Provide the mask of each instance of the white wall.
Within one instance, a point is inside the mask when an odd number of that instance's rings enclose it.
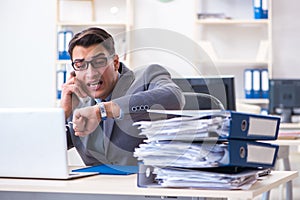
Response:
[[[135,6],[134,29],[145,28],[156,28],[169,30],[186,37],[186,40],[190,39],[190,47],[184,55],[172,54],[167,51],[158,51],[158,48],[146,51],[145,49],[133,52],[133,67],[139,66],[143,64],[158,62],[164,66],[172,68],[173,72],[169,69],[173,76],[180,77],[210,75],[217,76],[223,74],[236,76],[236,82],[243,83],[243,68],[235,66],[217,67],[211,62],[207,62],[211,58],[206,55],[206,58],[194,51],[192,43],[199,47],[200,38],[212,41],[215,50],[220,59],[234,60],[235,59],[242,59],[246,60],[255,59],[260,40],[263,37],[267,35],[266,31],[260,27],[246,29],[243,27],[240,29],[235,28],[231,29],[226,26],[205,26],[205,30],[201,32],[201,25],[195,23],[196,13],[200,11],[207,11],[219,13],[223,12],[228,16],[235,18],[251,18],[253,14],[252,7],[252,1],[245,1],[241,2],[238,0],[214,1],[210,0],[202,1],[210,3],[197,4],[196,2],[201,0],[174,0],[167,3],[163,3],[158,0],[142,0],[144,1],[135,0]],[[166,36],[164,43],[172,37],[174,45],[180,48],[187,46],[188,42],[183,40],[178,36]],[[236,84],[237,98],[243,98],[243,84]],[[154,40],[159,40],[154,35],[144,34],[143,39],[148,38]],[[195,54],[188,60],[184,60],[185,54]],[[237,9],[231,5],[238,5],[243,9]],[[204,63],[194,62],[198,60],[207,60]],[[206,68],[199,67],[201,64],[206,66]],[[229,41],[229,43],[224,43],[224,41]],[[250,41],[249,36],[252,38]],[[242,43],[246,45],[240,45]]]
[[[273,78],[295,78],[300,79],[300,26],[299,19],[300,15],[299,11],[300,5],[300,0],[287,0],[283,1],[279,0],[273,0],[273,50]]]
[[[56,10],[56,0],[2,0],[0,3],[0,21],[1,25],[0,40],[1,47],[0,51],[1,61],[0,86],[1,95],[0,102],[0,107],[37,106],[53,106],[55,103],[55,72],[56,30],[55,26]],[[300,2],[297,0],[289,0],[285,1],[273,0],[273,40],[274,54],[273,77],[278,78],[300,78],[300,70],[298,70],[300,62],[297,55],[300,47],[300,24],[298,23]],[[155,28],[171,30],[188,38],[193,40],[195,32],[195,27],[194,20],[196,8],[194,0],[175,0],[167,3],[163,3],[157,0],[135,0],[134,28],[138,29],[143,28]],[[185,65],[190,65],[186,61],[172,55],[164,55],[158,60],[187,74],[194,73],[193,70],[189,70]],[[145,64],[155,61],[152,53],[147,52],[142,56],[138,56],[138,63],[142,62]]]
[[[194,30],[195,8],[195,1],[191,0],[188,1],[184,0],[175,0],[165,3],[158,0],[145,0],[141,1],[137,0],[135,2],[135,8],[134,28],[158,28],[171,30],[185,35],[193,39]]]
[[[0,74],[0,88],[1,94],[0,103],[0,107],[50,107],[55,105],[55,58],[56,38],[55,40],[56,1],[52,0],[0,0],[0,25],[1,23],[0,40],[1,47],[0,52],[1,61]]]
[[[152,63],[158,63],[171,68],[170,70],[174,70],[174,75],[179,74],[188,76],[195,75],[195,70],[189,60],[186,59],[186,55],[179,53],[180,48],[185,48],[183,42],[188,43],[193,43],[195,30],[194,19],[195,21],[195,1],[188,0],[175,0],[165,3],[158,0],[141,0],[143,1],[135,0],[134,19],[134,29],[137,30],[149,28],[157,29],[159,30],[157,32],[150,30],[148,35],[146,30],[144,35],[140,33],[136,34],[142,37],[133,39],[140,44],[147,42],[148,47],[154,47],[152,48],[145,48],[145,46],[137,51],[137,49],[133,49],[134,51],[132,54],[133,59],[131,68],[133,68]],[[159,32],[165,37],[165,41],[162,41],[161,46],[159,43],[160,41]],[[165,44],[169,49],[164,49]],[[170,40],[174,39],[171,44]],[[159,31],[160,29],[166,31]],[[194,53],[191,51],[190,55]]]
[[[300,78],[300,70],[298,70],[300,64],[300,60],[298,55],[300,51],[300,29],[299,16],[300,1],[296,0],[288,0],[284,1],[278,0],[272,0],[273,10],[273,61],[272,78]],[[195,36],[197,26],[194,22],[195,14],[198,10],[195,6],[195,0],[174,0],[168,3],[163,3],[157,0],[142,0],[144,1],[135,0],[135,7],[134,28],[160,28],[174,31],[187,37],[193,40],[198,37]],[[157,60],[176,69],[177,74],[181,73],[182,75],[195,74],[193,70],[189,70],[190,66],[178,57],[176,58],[166,54],[166,52],[163,54],[156,51],[156,53],[146,51],[134,57],[134,65],[140,66],[140,62],[145,64],[157,61]],[[243,98],[243,69],[249,66],[235,66],[233,67],[222,67],[218,69],[219,73],[235,75],[238,94],[237,95],[238,98]],[[245,58],[246,60],[255,57],[257,52],[255,46],[247,49],[249,46],[249,41],[239,35],[239,41],[248,42],[242,50],[237,48],[231,43],[232,47],[227,53],[234,55],[238,58]],[[226,0],[226,2],[215,2],[214,7],[218,12],[225,10],[232,9],[226,5],[234,5],[237,0]],[[245,12],[236,14],[242,16],[246,18],[252,17],[252,9],[251,1],[242,3],[239,2],[239,5],[244,5]],[[258,33],[250,32],[255,39],[255,34],[259,37],[267,33],[260,33],[260,27],[257,29],[252,29]],[[231,33],[221,31],[215,40],[218,40],[222,34],[226,37]],[[216,51],[218,52],[225,48],[220,41],[219,44],[222,46],[216,46]],[[247,13],[251,16],[243,16]],[[256,50],[254,52],[248,49]],[[212,34],[208,36],[214,37]]]

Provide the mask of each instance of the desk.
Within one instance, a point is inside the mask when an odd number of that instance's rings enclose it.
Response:
[[[82,199],[99,199],[99,195],[104,195],[103,199],[107,199],[106,196],[116,199],[126,199],[126,195],[130,199],[149,199],[149,197],[176,197],[186,197],[190,199],[193,197],[209,197],[235,199],[252,199],[261,194],[289,181],[296,178],[298,176],[298,172],[294,171],[272,171],[271,175],[263,177],[248,190],[211,190],[189,189],[152,188],[141,188],[137,187],[137,175],[120,176],[114,175],[99,175],[71,180],[52,180],[16,179],[0,178],[0,200],[13,199],[20,196],[22,199],[73,199],[71,200]],[[65,195],[64,198],[58,195]]]
[[[282,130],[286,129],[284,130],[291,129],[298,129],[299,131],[300,127],[300,123],[281,123],[280,125],[280,129],[284,129]]]
[[[278,139],[274,141],[261,141],[264,142],[270,142],[270,143],[279,145],[279,149],[277,159],[278,160],[282,159],[283,163],[283,170],[290,171],[291,169],[291,167],[289,157],[290,146],[299,146],[300,144],[300,138],[298,139]],[[281,127],[279,131],[292,130],[298,130],[300,129],[299,124],[281,124],[280,127]],[[286,183],[286,199],[288,200],[292,200],[293,198],[292,189],[293,191],[292,181],[290,181]],[[266,193],[265,193],[263,197],[263,199],[268,200],[270,195],[270,191]]]

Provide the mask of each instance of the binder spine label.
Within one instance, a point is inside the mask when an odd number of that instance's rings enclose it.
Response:
[[[275,120],[266,119],[253,117],[249,117],[249,124],[248,135],[251,136],[258,136],[275,137],[277,132],[277,127],[278,121],[277,119]]]
[[[272,147],[260,146],[248,144],[247,147],[248,150],[247,155],[247,163],[256,163],[267,164],[272,165],[274,161],[276,150],[276,148]]]

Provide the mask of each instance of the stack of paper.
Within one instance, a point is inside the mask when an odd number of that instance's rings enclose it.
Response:
[[[133,124],[141,130],[140,134],[147,137],[144,143],[135,149],[134,156],[138,158],[141,162],[142,169],[139,174],[139,186],[144,187],[148,185],[149,180],[143,181],[152,177],[152,182],[162,187],[185,187],[235,189],[242,189],[247,188],[253,184],[257,179],[258,168],[263,169],[273,167],[277,156],[278,146],[268,143],[257,142],[256,139],[263,140],[277,139],[280,120],[278,117],[249,114],[229,111],[219,111],[217,112],[199,113],[195,116],[175,117],[171,119],[152,121],[141,121]],[[247,171],[242,171],[231,173],[221,173],[220,168],[231,168],[236,166],[240,169],[247,169]],[[151,166],[151,172],[153,176],[142,176],[147,171],[147,166]],[[213,170],[208,172],[207,169]]]
[[[208,138],[215,139],[220,136],[224,136],[224,137],[228,136],[229,120],[223,116],[224,117],[219,116],[212,118],[208,119],[204,119],[200,117],[179,117],[165,120],[151,121],[142,121],[134,123],[134,125],[137,125],[140,130],[141,128],[141,135],[145,135],[148,139],[147,141],[170,140],[193,141],[193,140],[197,141],[201,141]]]
[[[260,172],[264,171],[261,170],[246,169],[238,173],[234,172],[221,172],[217,170],[198,170],[179,168],[160,168],[156,167],[153,172],[156,176],[156,179],[160,181],[160,185],[163,187],[184,187],[199,188],[222,189],[249,189],[252,184],[256,182]]]
[[[156,142],[152,142],[145,144],[141,144],[140,147],[135,150],[134,154],[138,159],[143,161],[143,163],[147,165],[160,166],[185,167],[213,167],[217,166],[221,163],[227,162],[228,151],[226,145],[227,144],[217,144],[210,142],[197,143],[193,143],[177,141],[158,141]]]
[[[232,139],[255,140],[276,140],[278,136],[278,132],[280,123],[280,118],[276,116],[271,116],[255,114],[251,114],[231,111],[189,111],[185,112],[181,110],[177,111],[172,110],[170,111],[163,110],[163,111],[156,110],[154,111],[162,114],[185,115],[182,117],[177,117],[169,119],[153,121],[145,121],[135,122],[134,125],[141,129],[141,134],[147,136],[151,141],[151,139],[155,140],[160,138],[152,138],[161,135],[165,136],[166,134],[173,136],[174,139],[182,140],[182,134],[186,137],[195,136],[192,138],[203,140],[204,137],[206,140],[209,135],[216,139]],[[183,140],[190,140],[190,138],[183,138]],[[201,133],[200,138],[196,133]],[[169,138],[162,138],[163,140],[167,140]],[[150,110],[149,112],[155,112]]]

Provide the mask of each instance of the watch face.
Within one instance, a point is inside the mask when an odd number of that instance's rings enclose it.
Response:
[[[106,110],[104,105],[102,102],[98,104],[100,109],[101,118],[102,120],[106,120],[107,116]]]

